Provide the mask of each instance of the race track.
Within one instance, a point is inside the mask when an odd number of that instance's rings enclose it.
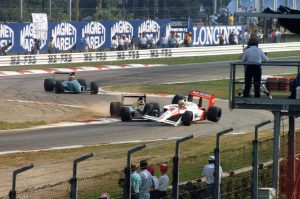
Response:
[[[92,125],[76,127],[54,128],[44,129],[9,131],[0,133],[0,152],[18,150],[28,150],[79,145],[90,145],[104,143],[144,140],[178,137],[194,134],[194,136],[211,135],[230,127],[234,128],[235,132],[244,132],[253,131],[254,125],[258,123],[272,118],[272,113],[265,111],[241,110],[230,111],[228,108],[228,102],[224,100],[217,100],[216,105],[222,107],[223,111],[223,115],[220,123],[215,123],[206,121],[200,122],[189,127],[175,127],[152,122],[142,121],[125,123],[121,122],[115,122],[106,124]],[[85,72],[80,72],[80,76],[89,80],[96,80],[100,86],[105,86],[127,84],[161,83],[196,81],[229,78],[229,63],[225,62],[214,63],[195,64],[142,68]],[[106,95],[78,95],[46,93],[43,89],[43,80],[51,75],[23,75],[25,76],[3,77],[0,78],[0,89],[2,93],[5,92],[0,98],[10,100],[25,100],[43,102],[50,102],[85,106],[100,109],[108,116],[108,109],[111,101],[118,101],[121,97]],[[149,101],[157,101],[163,104],[170,103],[171,98],[149,97]],[[264,70],[264,74],[271,73],[279,73],[292,72],[291,68],[279,69],[275,71]],[[271,124],[268,128],[272,128]]]

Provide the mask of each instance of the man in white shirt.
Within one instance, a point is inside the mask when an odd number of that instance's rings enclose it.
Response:
[[[206,164],[203,170],[202,176],[205,177],[205,182],[207,186],[207,190],[206,188],[205,193],[206,197],[213,197],[215,182],[215,156],[210,156],[208,162],[207,166]],[[221,167],[220,165],[219,172],[219,176],[220,182],[221,184],[221,178],[223,174],[223,172]]]
[[[146,160],[142,160],[141,162],[140,160],[140,165],[141,173],[140,171],[141,183],[139,197],[139,199],[150,199],[150,190],[153,185],[152,178],[152,177],[151,173],[147,170],[148,162]]]

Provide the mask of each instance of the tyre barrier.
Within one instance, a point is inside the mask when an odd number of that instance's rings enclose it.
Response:
[[[268,91],[287,91],[287,92],[291,90],[291,86],[294,79],[295,78],[285,77],[271,77],[266,80],[266,87]]]
[[[277,91],[278,89],[278,79],[280,78],[274,77],[270,77],[272,78],[268,78],[266,81],[266,87],[268,91]]]
[[[283,78],[279,78],[278,83],[278,90],[281,91],[289,91],[290,87],[290,78],[288,77],[281,77]]]

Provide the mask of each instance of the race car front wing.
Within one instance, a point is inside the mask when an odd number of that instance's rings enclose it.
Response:
[[[143,118],[146,119],[147,119],[158,122],[163,123],[169,124],[175,126],[179,126],[181,123],[181,117],[179,118],[177,122],[169,120],[163,119],[158,118],[160,117],[156,117],[148,115],[144,115]]]

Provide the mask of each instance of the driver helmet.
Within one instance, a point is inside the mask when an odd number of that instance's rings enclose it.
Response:
[[[71,74],[70,72],[69,78],[70,80],[74,80],[75,78],[75,73],[73,71]]]
[[[138,100],[138,104],[140,105],[144,105],[145,103],[143,97],[140,97]]]
[[[185,107],[186,104],[184,100],[182,99],[183,100],[179,100],[178,103],[178,107],[181,108]]]

